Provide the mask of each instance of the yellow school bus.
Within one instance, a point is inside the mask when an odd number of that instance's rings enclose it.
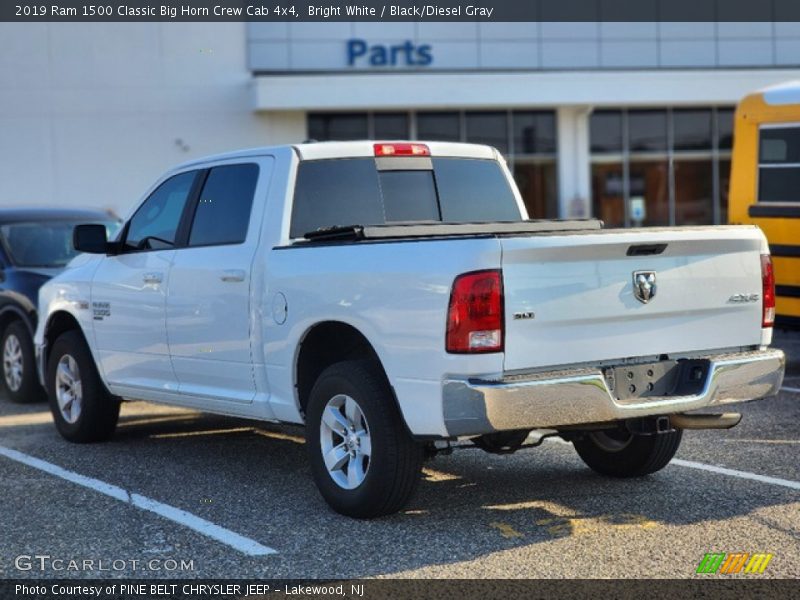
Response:
[[[768,239],[772,254],[776,280],[776,326],[800,327],[800,81],[783,84],[750,94],[741,100],[735,113],[734,136],[729,196],[729,222],[733,224],[756,224],[763,230]]]

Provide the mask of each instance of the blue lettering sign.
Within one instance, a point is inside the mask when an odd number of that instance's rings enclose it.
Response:
[[[371,44],[361,39],[352,39],[347,41],[347,63],[349,67],[358,66],[385,67],[403,66],[412,67],[430,66],[433,62],[432,46],[428,44],[417,45],[409,39],[401,44],[391,45]]]

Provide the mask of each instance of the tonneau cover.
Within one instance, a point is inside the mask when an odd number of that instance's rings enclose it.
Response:
[[[509,222],[453,223],[432,222],[428,223],[397,223],[385,225],[375,225],[365,226],[359,225],[331,227],[306,233],[304,237],[311,241],[324,241],[342,239],[378,239],[432,237],[478,235],[495,235],[581,231],[596,231],[602,229],[603,225],[602,221],[594,219],[578,219],[576,220],[533,220]]]

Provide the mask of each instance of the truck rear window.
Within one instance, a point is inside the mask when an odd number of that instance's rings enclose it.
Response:
[[[378,170],[374,158],[349,158],[300,162],[297,176],[290,232],[290,237],[301,237],[306,233],[322,228],[353,225],[377,225],[389,223],[439,221],[453,223],[492,221],[518,221],[522,218],[513,192],[499,164],[492,160],[457,158],[432,158],[433,170]]]

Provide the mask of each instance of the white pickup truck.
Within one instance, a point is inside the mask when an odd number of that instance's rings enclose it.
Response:
[[[523,446],[533,429],[571,441],[588,466],[602,474],[629,478],[663,469],[676,452],[684,429],[725,428],[738,424],[740,414],[693,414],[689,411],[775,395],[783,380],[784,355],[770,348],[775,288],[767,243],[756,227],[701,227],[604,230],[598,221],[531,221],[502,157],[491,147],[455,143],[338,142],[262,148],[197,160],[170,171],[152,187],[112,242],[101,225],[78,226],[74,244],[83,254],[40,292],[40,317],[35,339],[40,373],[59,433],[75,443],[103,440],[114,432],[121,399],[140,399],[258,420],[305,424],[311,471],[324,499],[339,513],[370,518],[400,510],[412,493],[427,454],[471,444],[491,452],[511,452]]]

